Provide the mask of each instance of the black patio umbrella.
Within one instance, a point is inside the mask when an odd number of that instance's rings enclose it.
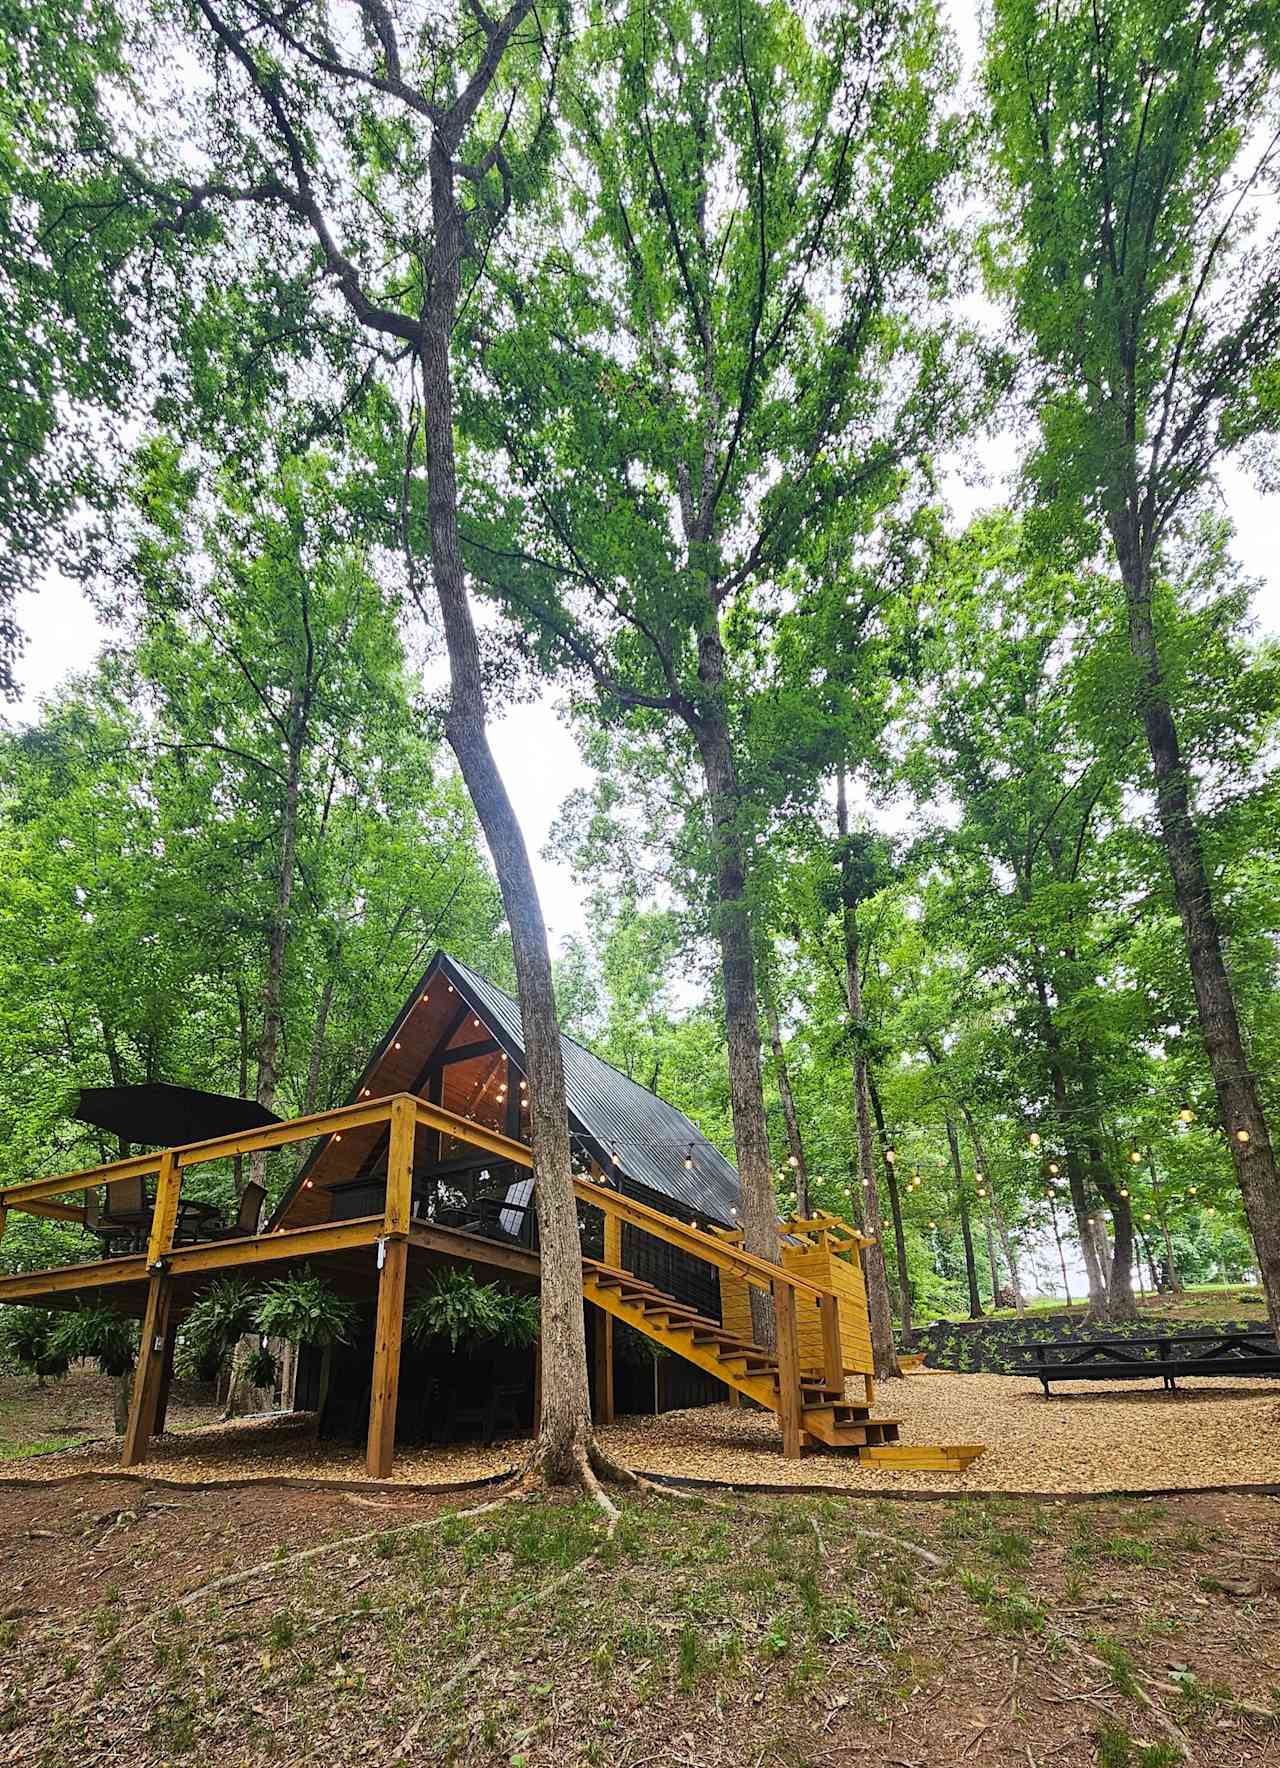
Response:
[[[278,1123],[281,1119],[256,1101],[163,1082],[151,1082],[143,1084],[80,1089],[75,1118],[106,1130],[127,1142],[156,1147],[177,1146]]]

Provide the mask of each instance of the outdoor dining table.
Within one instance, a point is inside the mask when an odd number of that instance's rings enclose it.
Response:
[[[106,1242],[128,1237],[138,1246],[144,1243],[150,1231],[153,1215],[151,1207],[140,1210],[122,1211],[100,1217],[94,1230]],[[198,1239],[201,1231],[212,1222],[221,1220],[222,1213],[218,1206],[200,1201],[184,1199],[179,1202],[175,1240],[179,1243]]]

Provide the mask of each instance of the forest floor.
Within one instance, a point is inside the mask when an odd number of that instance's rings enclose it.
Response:
[[[601,1433],[611,1453],[629,1465],[666,1477],[769,1488],[792,1487],[905,1494],[1158,1492],[1243,1484],[1280,1486],[1280,1378],[1184,1378],[1173,1395],[1154,1382],[1095,1382],[1042,1399],[1039,1383],[1025,1377],[925,1371],[880,1385],[873,1415],[900,1418],[903,1444],[982,1442],[986,1451],[961,1475],[866,1465],[849,1454],[813,1453],[791,1463],[781,1458],[776,1418],[759,1408],[721,1405],[648,1416],[621,1416]],[[183,1403],[171,1410],[169,1433],[151,1443],[146,1470],[151,1476],[186,1484],[268,1477],[366,1484],[363,1443],[313,1439],[309,1415],[287,1415],[210,1424],[210,1407]],[[465,1443],[443,1446],[401,1445],[397,1450],[392,1484],[440,1487],[504,1473],[520,1459],[524,1445]],[[29,1479],[58,1479],[72,1472],[110,1474],[118,1461],[119,1445],[101,1430],[110,1415],[106,1381],[87,1375],[70,1379],[100,1385],[98,1441],[12,1463],[5,1471]],[[34,1440],[49,1435],[51,1426],[32,1422]],[[57,1400],[40,1395],[40,1406],[57,1410]],[[862,1384],[854,1379],[848,1392],[859,1398]]]
[[[213,1759],[228,1768],[456,1763],[471,1768],[836,1768],[864,1762],[891,1768],[1177,1768],[1260,1768],[1280,1762],[1280,1503],[1271,1497],[1231,1495],[1119,1501],[852,1501],[847,1495],[628,1500],[611,1542],[598,1514],[578,1501],[509,1503],[482,1516],[449,1514],[494,1497],[225,1485],[197,1492],[110,1478],[7,1490],[0,1518],[0,1561],[7,1572],[0,1616],[0,1759],[40,1768],[120,1768]]]

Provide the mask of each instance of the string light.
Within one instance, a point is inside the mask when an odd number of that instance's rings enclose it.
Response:
[[[1241,1128],[1236,1131],[1236,1140],[1242,1144],[1247,1144],[1250,1139],[1250,1133],[1247,1129]]]
[[[1143,1217],[1143,1221],[1149,1223],[1154,1219],[1150,1213],[1144,1213]]]
[[[335,1133],[333,1140],[336,1142],[341,1142],[342,1138],[341,1133]]]
[[[930,1220],[927,1227],[931,1230],[936,1230],[937,1226],[936,1221]]]
[[[1188,1194],[1194,1197],[1197,1193],[1197,1187],[1191,1184],[1188,1188]]]
[[[1131,1193],[1125,1188],[1121,1188],[1119,1194],[1123,1199],[1128,1199]]]
[[[1048,1164],[1048,1170],[1051,1175],[1057,1175],[1060,1170],[1059,1162],[1051,1161]]]
[[[1041,1146],[1041,1138],[1037,1131],[1031,1131],[1028,1135],[1028,1142],[1030,1147],[1035,1148]]]
[[[984,1179],[984,1173],[980,1170],[975,1170],[975,1179],[977,1183],[982,1183]]]
[[[401,1050],[401,1043],[397,1041],[393,1044],[393,1049],[397,1051]]]
[[[799,1165],[799,1159],[794,1153],[788,1157],[787,1165],[793,1169],[797,1169]]]
[[[893,1147],[886,1147],[884,1157],[886,1162],[891,1165],[896,1161],[896,1152]]]
[[[1195,1112],[1189,1105],[1185,1105],[1178,1111],[1178,1119],[1183,1125],[1188,1125],[1195,1120]]]
[[[692,1170],[694,1162],[693,1159],[693,1147],[691,1143],[684,1159],[684,1165],[687,1170]]]
[[[1130,1162],[1135,1166],[1141,1164],[1142,1156],[1139,1150],[1135,1149],[1130,1152],[1129,1157]]]

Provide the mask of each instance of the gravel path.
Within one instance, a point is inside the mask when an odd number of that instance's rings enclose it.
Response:
[[[987,1451],[962,1475],[874,1467],[842,1455],[814,1452],[791,1464],[781,1458],[773,1415],[721,1406],[621,1419],[601,1434],[612,1453],[629,1465],[659,1474],[732,1483],[893,1492],[929,1491],[1088,1492],[1183,1489],[1242,1484],[1280,1484],[1280,1382],[1187,1378],[1178,1395],[1125,1382],[1099,1383],[1043,1401],[1037,1384],[1018,1378],[927,1372],[882,1385],[874,1413],[901,1418],[903,1443],[984,1442]],[[361,1483],[365,1480],[363,1452],[349,1443],[312,1443],[308,1420],[281,1416],[176,1433],[154,1443],[144,1476],[193,1484],[267,1478]],[[522,1445],[461,1445],[398,1450],[393,1485],[443,1486],[493,1477],[519,1461]],[[106,1443],[26,1460],[12,1469],[25,1480],[117,1471],[117,1446]]]

